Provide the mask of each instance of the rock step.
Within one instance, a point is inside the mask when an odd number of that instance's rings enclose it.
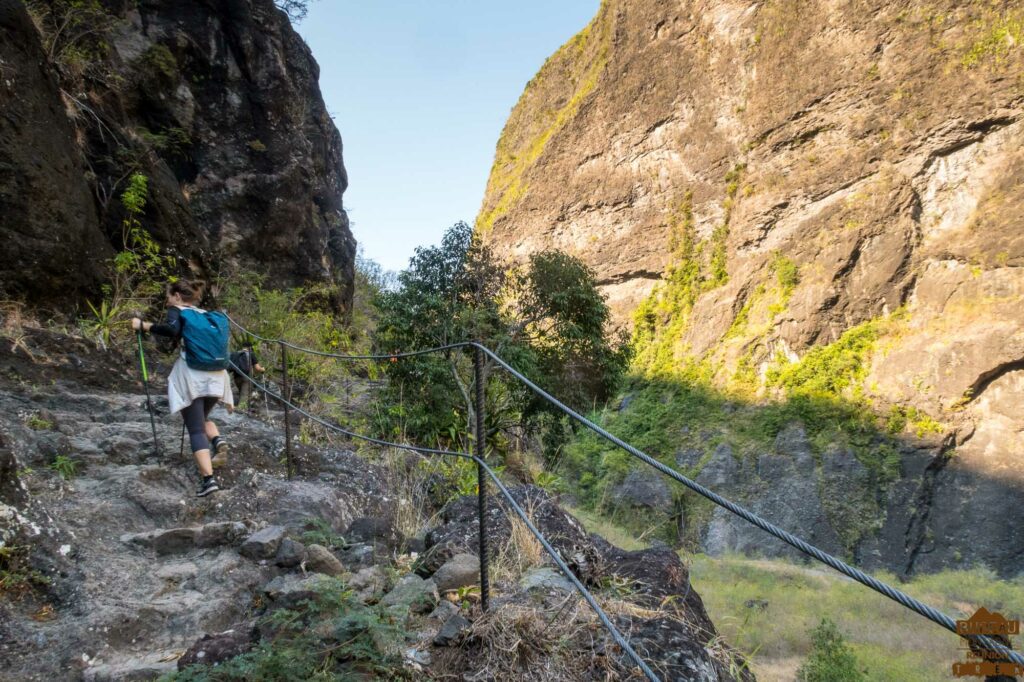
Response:
[[[186,553],[194,549],[205,549],[220,546],[233,546],[238,544],[249,534],[249,528],[244,523],[235,521],[209,523],[201,526],[164,529],[122,535],[120,540],[125,543],[152,549],[161,555]]]

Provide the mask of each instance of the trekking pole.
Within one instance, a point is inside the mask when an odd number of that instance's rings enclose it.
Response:
[[[180,445],[179,457],[182,458],[184,457],[184,446],[185,434],[186,426],[183,420],[182,427]]]
[[[142,331],[138,329],[137,336],[138,352],[143,383],[145,388],[147,409],[149,413],[154,441],[154,454],[159,457],[160,453],[155,424],[154,411],[150,395],[149,387],[148,374],[145,361],[142,339]]]

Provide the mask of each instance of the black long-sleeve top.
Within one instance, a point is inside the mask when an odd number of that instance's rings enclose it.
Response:
[[[180,340],[183,330],[185,324],[181,316],[181,310],[176,307],[172,306],[167,308],[166,319],[164,323],[153,324],[150,328],[150,333],[171,338],[175,341]]]

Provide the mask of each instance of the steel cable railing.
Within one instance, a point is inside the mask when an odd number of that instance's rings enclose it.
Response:
[[[522,374],[492,351],[478,342],[466,341],[416,351],[387,354],[363,355],[349,355],[323,352],[294,345],[279,339],[269,339],[253,334],[233,320],[228,318],[238,329],[252,337],[270,343],[279,343],[300,352],[347,361],[365,360],[386,361],[459,348],[473,348],[489,357],[499,366],[557,409],[603,438],[695,492],[802,552],[948,630],[1020,665],[1024,665],[1024,656],[986,635],[959,633],[955,620],[938,610],[836,558],[685,476],[610,433],[563,403]]]
[[[288,402],[291,409],[326,428],[351,438],[387,447],[425,454],[457,457],[474,461],[496,486],[514,512],[527,527],[594,612],[616,643],[651,682],[660,682],[658,677],[615,626],[591,593],[576,576],[554,548],[534,524],[493,470],[480,457],[467,453],[423,447],[387,441],[347,430],[309,412],[270,390],[233,363],[228,363],[259,391],[283,403]],[[482,587],[485,581],[483,570],[485,563],[481,557],[482,576]],[[481,523],[480,534],[485,532]]]

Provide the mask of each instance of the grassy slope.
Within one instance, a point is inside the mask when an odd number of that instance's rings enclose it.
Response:
[[[951,678],[951,664],[965,659],[957,637],[888,599],[828,569],[797,565],[786,562],[730,557],[715,559],[698,554],[691,561],[691,577],[718,629],[732,645],[745,652],[755,652],[753,670],[760,681],[790,680],[811,646],[809,632],[824,616],[832,619],[849,642],[870,681],[926,681]],[[956,618],[967,617],[980,606],[1000,611],[1008,618],[1024,618],[1024,580],[1002,581],[987,571],[979,569],[968,571],[949,571],[918,577],[900,586],[905,591]],[[745,606],[751,600],[767,601],[764,609]],[[876,574],[879,578],[895,584],[892,575]]]
[[[683,554],[683,560],[689,562],[693,586],[701,596],[716,627],[728,643],[752,659],[751,667],[760,682],[794,680],[796,671],[812,647],[810,630],[826,617],[835,622],[853,650],[869,681],[924,682],[951,678],[950,667],[956,660],[965,660],[957,637],[884,597],[823,566],[732,556],[722,558]],[[1024,619],[1024,577],[1005,582],[984,569],[949,571],[919,577],[900,585],[894,576],[881,572],[874,575],[955,618],[967,617],[980,606],[1003,613],[1008,618]],[[636,536],[599,515],[575,509],[569,509],[588,529],[624,549],[635,550],[646,546]]]

